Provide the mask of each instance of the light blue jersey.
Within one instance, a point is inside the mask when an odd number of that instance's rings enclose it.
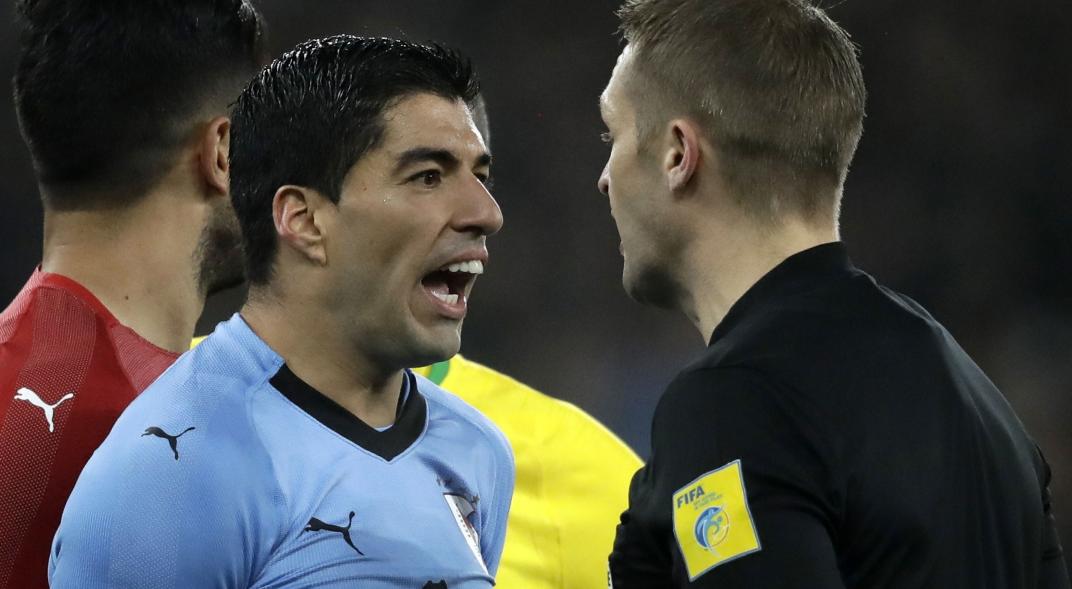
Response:
[[[85,468],[69,500],[52,547],[49,575],[52,588],[329,588],[482,589],[492,586],[502,549],[514,477],[513,456],[504,437],[489,420],[457,398],[407,370],[395,426],[381,432],[374,430],[296,377],[278,356],[236,314],[196,348],[186,354],[129,406]]]

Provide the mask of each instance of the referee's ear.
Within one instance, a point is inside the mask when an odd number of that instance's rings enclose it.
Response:
[[[700,140],[698,127],[691,121],[687,119],[674,119],[668,123],[668,144],[663,162],[664,169],[670,191],[675,194],[680,193],[688,187],[692,181],[700,161]]]
[[[209,188],[214,192],[229,196],[229,155],[230,133],[230,119],[221,115],[209,121],[206,128],[201,137],[200,162],[201,174]]]
[[[274,225],[280,242],[303,258],[319,266],[325,265],[327,256],[323,234],[315,216],[316,206],[326,199],[316,191],[307,187],[292,185],[284,185],[277,190],[272,203]]]

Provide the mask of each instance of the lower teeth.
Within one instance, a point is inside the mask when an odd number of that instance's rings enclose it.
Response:
[[[448,304],[456,304],[458,301],[458,294],[450,294],[442,295],[437,293],[433,293],[439,300],[443,301]]]

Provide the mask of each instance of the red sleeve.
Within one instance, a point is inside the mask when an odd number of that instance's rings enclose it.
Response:
[[[144,349],[140,363],[133,347],[124,363],[118,355],[112,330],[117,322],[95,299],[89,302],[71,290],[33,285],[41,273],[36,275],[0,319],[0,523],[0,589],[47,588],[47,566],[50,548],[64,505],[84,464],[109,432],[117,417],[138,393],[123,365],[151,364],[161,372],[166,364],[159,361],[159,349]]]

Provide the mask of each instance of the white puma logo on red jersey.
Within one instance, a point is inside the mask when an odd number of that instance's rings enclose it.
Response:
[[[55,410],[59,405],[75,396],[73,392],[66,394],[53,404],[49,404],[43,401],[35,392],[27,388],[23,387],[18,389],[17,393],[14,397],[15,400],[22,400],[42,409],[50,432],[54,432],[54,424],[53,419]]]

